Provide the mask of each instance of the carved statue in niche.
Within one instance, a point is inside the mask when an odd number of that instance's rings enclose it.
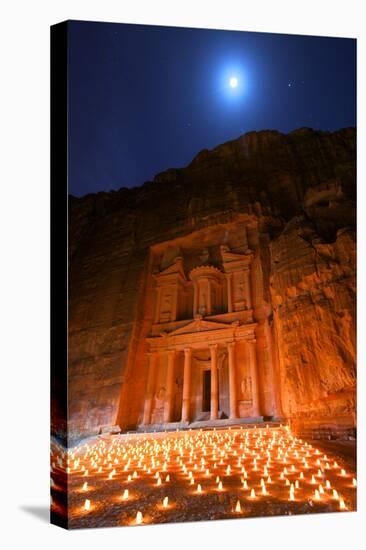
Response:
[[[243,282],[242,280],[238,282],[237,287],[237,297],[240,301],[244,299],[244,280]]]
[[[164,387],[160,387],[155,396],[155,408],[158,409],[164,408],[164,403],[166,394],[166,390]]]
[[[240,387],[243,401],[244,400],[248,400],[252,399],[252,381],[250,376],[245,376],[241,381]]]
[[[241,275],[240,278],[236,279],[235,290],[235,304],[234,308],[236,311],[249,309],[248,308],[246,296],[246,284]]]
[[[204,292],[202,292],[200,302],[199,310],[199,314],[204,315],[202,316],[206,315],[207,307],[207,302],[206,293]]]
[[[161,386],[157,391],[155,394],[154,399],[154,405],[152,415],[152,424],[164,422],[163,421],[164,411],[164,405],[166,393],[166,391],[165,387]]]
[[[172,299],[172,295],[170,294],[165,294],[163,298],[162,305],[162,313],[169,313],[171,309]]]

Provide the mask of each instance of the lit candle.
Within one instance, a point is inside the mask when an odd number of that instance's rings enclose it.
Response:
[[[123,497],[122,495],[123,500],[128,500],[129,494],[129,490],[127,489],[125,489],[123,493]]]
[[[135,523],[137,524],[141,524],[143,521],[143,517],[141,512],[139,511],[138,511],[136,516]]]
[[[238,513],[242,512],[241,511],[241,505],[239,499],[236,504],[235,512]]]
[[[166,496],[163,500],[163,508],[167,508],[168,506],[168,496]]]
[[[88,487],[88,482],[85,482],[82,487],[82,489],[83,491],[87,491]]]
[[[84,509],[85,511],[89,511],[90,509],[91,504],[89,499],[86,499],[84,505]]]

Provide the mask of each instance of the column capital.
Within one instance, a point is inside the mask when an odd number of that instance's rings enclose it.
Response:
[[[227,279],[231,279],[233,274],[232,272],[225,272],[225,276]]]
[[[211,349],[217,349],[218,347],[218,343],[211,343],[207,346]]]
[[[236,341],[230,341],[229,343],[228,341],[226,345],[229,351],[234,350],[236,343]]]
[[[184,350],[184,354],[186,355],[190,355],[192,352],[192,348],[188,347],[185,347]]]
[[[167,351],[168,355],[174,356],[176,354],[177,350],[175,349],[168,349]]]

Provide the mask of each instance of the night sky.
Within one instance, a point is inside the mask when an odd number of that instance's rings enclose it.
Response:
[[[69,193],[75,196],[125,187],[134,187],[153,179],[154,175],[169,168],[186,166],[200,150],[213,147],[253,130],[274,129],[285,133],[300,127],[330,130],[356,125],[356,40],[348,39],[293,36],[288,35],[81,22],[71,21],[69,27]]]

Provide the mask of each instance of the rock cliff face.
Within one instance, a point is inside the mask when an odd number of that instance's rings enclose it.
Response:
[[[109,429],[121,421],[126,396],[130,390],[138,396],[145,381],[141,379],[133,389],[134,371],[130,356],[146,323],[146,292],[152,247],[219,226],[228,227],[244,221],[256,226],[258,230],[250,246],[260,267],[263,302],[256,307],[257,335],[270,329],[274,335],[271,352],[284,415],[299,433],[350,434],[355,426],[355,383],[356,379],[355,318],[355,129],[348,128],[332,133],[301,129],[285,135],[275,131],[252,132],[209,151],[201,151],[186,168],[166,170],[141,187],[91,195],[78,199],[70,196],[69,311],[69,430],[72,439]],[[54,432],[61,432],[66,428],[57,417],[57,402],[54,402]],[[131,417],[121,428],[132,428],[137,420]],[[265,393],[261,399],[265,408]]]

